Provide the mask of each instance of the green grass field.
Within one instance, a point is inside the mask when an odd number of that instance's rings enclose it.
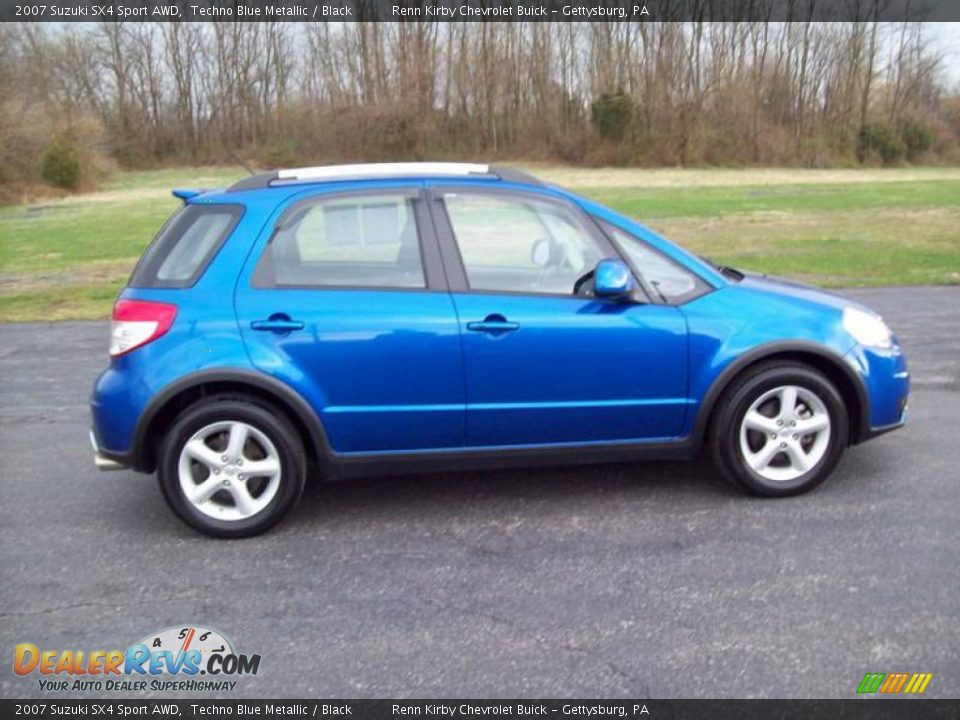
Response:
[[[784,275],[827,286],[865,286],[960,283],[960,169],[826,170],[759,169],[755,170],[594,169],[532,167],[536,173],[634,217],[689,249],[735,267]],[[168,192],[174,186],[220,187],[245,174],[238,168],[187,168],[120,174],[100,192],[22,206],[0,208],[0,321],[108,318],[113,299],[143,249],[178,203]]]

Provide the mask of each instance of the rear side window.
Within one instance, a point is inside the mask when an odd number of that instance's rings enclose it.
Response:
[[[185,288],[195,284],[243,214],[243,207],[238,205],[185,205],[169,219],[136,266],[129,283],[130,287],[149,288]]]
[[[357,196],[345,196],[315,200],[295,207],[279,224],[257,267],[253,281],[254,287],[350,287],[373,288],[424,288],[426,284],[421,258],[420,239],[415,214],[416,198],[403,194],[366,194]]]

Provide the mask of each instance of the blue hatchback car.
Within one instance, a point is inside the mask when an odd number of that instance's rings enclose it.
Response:
[[[812,489],[831,473],[846,448],[904,424],[910,378],[898,342],[878,315],[850,300],[798,284],[719,267],[686,252],[626,217],[517,170],[473,164],[413,163],[306,168],[253,175],[224,190],[174,190],[183,203],[146,251],[114,306],[109,365],[94,387],[92,436],[98,467],[157,472],[165,498],[178,517],[202,532],[221,537],[251,536],[276,524],[299,499],[308,476],[335,479],[364,475],[499,466],[690,457],[707,446],[720,472],[742,488],[767,496],[786,496]]]

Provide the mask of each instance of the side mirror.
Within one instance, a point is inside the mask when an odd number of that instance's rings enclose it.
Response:
[[[609,258],[599,261],[595,268],[594,275],[594,293],[596,297],[611,298],[623,298],[629,295],[633,289],[633,280],[631,272],[624,262],[618,259]]]

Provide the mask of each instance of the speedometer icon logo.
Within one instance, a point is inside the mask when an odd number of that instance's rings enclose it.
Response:
[[[199,652],[201,660],[196,664],[202,667],[206,667],[210,657],[215,654],[226,656],[235,654],[232,643],[219,631],[198,625],[175,626],[147,636],[136,644],[147,646],[150,652],[171,652],[174,657],[193,651]]]

